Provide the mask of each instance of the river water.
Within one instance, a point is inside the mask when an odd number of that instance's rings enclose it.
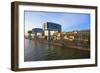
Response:
[[[24,47],[25,47],[24,50],[24,61],[36,61],[51,60],[56,60],[71,59],[83,59],[90,58],[90,51],[87,51],[76,49],[64,47],[54,46],[55,45],[50,45],[46,43],[33,40],[29,39],[25,39],[24,42],[25,40]]]

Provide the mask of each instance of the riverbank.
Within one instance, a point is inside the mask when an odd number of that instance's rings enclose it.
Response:
[[[90,51],[90,48],[86,48],[81,46],[82,45],[77,45],[77,43],[75,42],[65,41],[67,42],[63,41],[65,42],[61,41],[50,41],[42,39],[37,39],[37,41],[51,45],[53,45],[63,47],[70,48],[77,49],[85,51]],[[32,40],[34,40],[33,38]],[[79,44],[79,43],[78,42],[78,44]]]
[[[60,44],[60,45],[56,43],[52,42],[52,43],[47,41],[47,40],[40,39],[34,40],[36,39],[25,39],[25,43],[24,54],[24,61],[36,61],[51,60],[57,60],[72,59],[85,59],[90,58],[90,51],[82,50],[75,48],[77,49],[73,48],[67,47]]]

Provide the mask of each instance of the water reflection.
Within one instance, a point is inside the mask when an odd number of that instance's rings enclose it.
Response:
[[[61,47],[47,44],[48,43],[40,42],[35,40],[25,39],[25,43],[24,56],[24,61],[33,61],[48,60],[54,60],[69,59],[79,59],[86,58],[90,58],[90,52],[89,51],[85,51],[77,49],[69,48],[65,47]]]

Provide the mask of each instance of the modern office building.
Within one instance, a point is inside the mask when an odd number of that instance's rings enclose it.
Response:
[[[42,37],[43,35],[43,31],[44,33],[43,29],[39,28],[33,28],[32,31],[33,37]]]
[[[56,23],[50,22],[46,22],[46,24],[45,22],[43,26],[44,28],[44,35],[48,38],[46,39],[51,40],[52,39],[52,35],[57,32],[61,32],[61,25]]]

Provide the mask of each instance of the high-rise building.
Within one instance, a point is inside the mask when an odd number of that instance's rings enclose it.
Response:
[[[45,22],[43,26],[44,28],[44,35],[48,38],[46,39],[51,40],[52,39],[52,35],[57,32],[61,32],[61,25],[56,23],[50,22],[46,22],[46,24]]]
[[[41,37],[42,36],[44,31],[43,30],[42,28],[33,28],[32,31],[33,37]]]

